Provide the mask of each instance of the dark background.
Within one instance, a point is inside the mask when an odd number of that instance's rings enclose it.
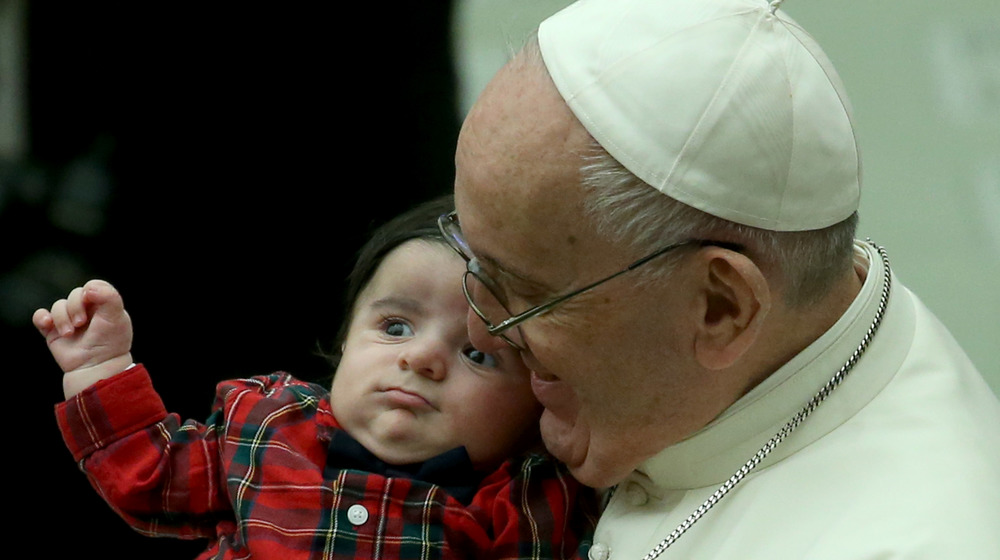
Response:
[[[133,356],[147,365],[169,409],[189,418],[207,418],[218,380],[286,370],[308,380],[324,380],[331,371],[315,351],[332,340],[342,316],[343,281],[368,229],[420,200],[451,191],[454,143],[459,125],[448,37],[450,2],[408,3],[349,8],[342,6],[191,4],[28,3],[26,37],[29,149],[23,161],[0,161],[0,335],[13,406],[4,444],[14,528],[34,556],[91,555],[101,558],[192,558],[205,544],[143,537],[130,530],[97,496],[62,444],[51,407],[62,399],[61,374],[29,320],[34,308],[50,304],[90,278],[105,278],[121,290],[135,328]]]

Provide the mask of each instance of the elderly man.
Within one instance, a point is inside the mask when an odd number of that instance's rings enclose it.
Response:
[[[473,343],[483,350],[514,344],[534,371],[533,390],[545,408],[540,427],[547,447],[586,484],[612,489],[589,554],[592,559],[687,558],[1000,558],[1000,404],[944,327],[891,273],[884,249],[854,239],[860,188],[860,167],[847,98],[832,66],[817,44],[773,3],[762,0],[581,0],[542,23],[534,40],[497,74],[472,109],[462,129],[456,156],[456,211],[440,224],[469,262],[465,282]]]

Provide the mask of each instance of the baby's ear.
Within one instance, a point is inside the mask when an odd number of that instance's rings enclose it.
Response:
[[[706,369],[717,370],[729,367],[745,354],[752,345],[761,331],[766,316],[771,306],[771,293],[765,277],[757,265],[743,254],[717,247],[708,247],[699,254],[705,265],[702,281],[701,301],[702,311],[695,340],[695,353],[697,361]]]

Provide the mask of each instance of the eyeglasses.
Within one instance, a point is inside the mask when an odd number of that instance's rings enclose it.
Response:
[[[707,245],[716,245],[735,250],[743,249],[736,245],[698,240],[688,240],[669,245],[632,263],[618,272],[578,289],[516,314],[511,312],[500,295],[502,292],[492,280],[483,273],[479,261],[472,253],[459,226],[458,214],[454,211],[439,217],[438,225],[445,240],[467,263],[467,269],[463,276],[463,291],[471,309],[485,324],[489,335],[499,336],[508,344],[519,350],[526,351],[526,345],[519,325],[527,320],[550,311],[557,306],[572,298],[633,270],[668,252],[681,247],[694,244]],[[480,286],[485,289],[475,289]]]

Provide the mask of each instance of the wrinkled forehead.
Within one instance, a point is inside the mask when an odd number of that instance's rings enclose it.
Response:
[[[487,252],[501,260],[524,262],[524,267],[535,267],[563,257],[577,239],[587,234],[589,229],[583,218],[583,194],[580,182],[580,170],[591,144],[590,136],[570,112],[543,68],[525,64],[515,59],[496,76],[471,111],[462,128],[456,152],[455,203],[462,229],[474,252]],[[517,250],[517,257],[507,253]]]
[[[471,218],[470,211],[505,209],[504,224],[494,223],[494,227],[520,228],[529,226],[544,216],[552,217],[566,212],[577,216],[580,206],[580,169],[592,140],[564,102],[540,62],[523,61],[521,53],[500,71],[486,88],[463,124],[456,152],[456,206],[463,224]]]

